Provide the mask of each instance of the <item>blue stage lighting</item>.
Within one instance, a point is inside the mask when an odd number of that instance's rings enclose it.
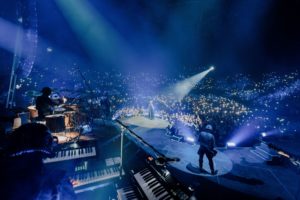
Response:
[[[204,79],[207,74],[215,68],[213,66],[213,69],[211,68],[208,69],[195,75],[178,82],[173,86],[172,85],[171,89],[167,92],[172,95],[180,101],[199,83],[202,79]]]
[[[236,143],[232,142],[227,142],[227,147],[236,147]]]
[[[262,137],[266,137],[267,135],[267,133],[266,132],[262,132],[261,135]]]
[[[186,136],[186,141],[193,143],[195,142],[195,138],[188,136],[187,138]]]
[[[48,53],[50,53],[54,50],[50,47],[46,47],[48,48],[46,49]]]

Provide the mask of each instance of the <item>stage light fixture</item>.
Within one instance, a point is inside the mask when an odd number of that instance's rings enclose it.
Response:
[[[24,18],[20,17],[17,19],[19,23],[23,23],[23,19]]]
[[[178,82],[173,86],[171,88],[168,92],[168,93],[173,95],[179,101],[181,101],[201,80],[205,78],[206,75],[214,69],[214,67],[213,66],[208,69],[195,75]]]
[[[48,53],[50,53],[54,50],[50,47],[46,47],[48,48],[46,49]]]
[[[226,146],[229,147],[236,147],[236,143],[232,142],[227,142]]]
[[[186,141],[194,143],[195,141],[196,140],[192,137],[189,137],[189,135],[186,139]]]
[[[266,137],[267,135],[267,133],[266,132],[262,132],[261,135],[262,137]]]
[[[215,68],[216,67],[212,66],[208,69],[211,71],[215,70]]]

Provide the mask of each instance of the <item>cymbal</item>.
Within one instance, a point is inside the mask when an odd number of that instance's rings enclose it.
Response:
[[[50,96],[51,99],[53,100],[57,100],[61,98],[59,94],[55,93],[52,93]]]
[[[30,91],[26,91],[25,94],[27,96],[32,97],[36,97],[42,95],[42,93],[38,91],[32,90],[28,90]]]

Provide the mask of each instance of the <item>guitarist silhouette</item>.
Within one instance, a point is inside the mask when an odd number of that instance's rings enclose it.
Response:
[[[217,174],[217,170],[214,170],[214,167],[213,158],[217,153],[218,152],[214,149],[215,145],[215,139],[212,133],[213,129],[212,125],[208,125],[210,124],[206,125],[205,130],[201,131],[199,135],[199,137],[200,147],[197,153],[199,154],[199,167],[201,172],[203,172],[203,157],[205,154],[208,160],[212,176]]]

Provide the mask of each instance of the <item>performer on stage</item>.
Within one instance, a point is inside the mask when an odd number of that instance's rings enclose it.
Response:
[[[152,100],[149,102],[148,109],[148,115],[149,119],[153,120],[154,118],[154,108]]]
[[[214,167],[213,158],[216,154],[218,152],[214,149],[215,145],[215,139],[212,133],[213,129],[212,125],[208,124],[207,126],[206,124],[205,130],[201,131],[199,137],[200,147],[197,153],[199,154],[199,165],[200,171],[204,172],[203,167],[203,158],[204,154],[205,154],[209,162],[209,164],[212,176],[217,174],[217,170],[214,170]]]
[[[44,120],[46,115],[52,114],[53,109],[51,108],[55,105],[58,105],[58,103],[56,103],[49,98],[50,94],[51,96],[52,90],[48,87],[44,87],[42,90],[42,95],[38,97],[37,96],[36,103],[36,108],[38,111],[38,119],[40,120]]]

